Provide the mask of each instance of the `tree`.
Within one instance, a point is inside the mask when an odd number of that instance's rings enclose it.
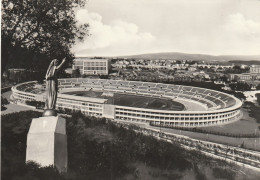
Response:
[[[235,96],[240,99],[245,100],[246,98],[244,94],[245,93],[239,92],[234,92],[234,96]]]
[[[225,76],[221,76],[220,79],[222,81],[226,83],[228,82],[228,77],[224,75]]]
[[[5,105],[9,104],[8,100],[5,98],[1,96],[1,111],[5,106]]]
[[[45,65],[47,67],[51,59],[55,58],[60,59],[65,56],[71,63],[74,55],[70,51],[71,46],[74,44],[76,39],[82,40],[87,33],[87,24],[76,26],[77,21],[75,19],[75,9],[78,7],[82,7],[86,4],[84,0],[46,0],[42,1],[36,0],[2,0],[2,26],[1,30],[2,36],[1,35],[2,48],[2,74],[7,66],[7,64],[18,63],[24,55],[29,57],[29,64],[34,60],[38,60],[37,56],[43,55],[42,59],[44,59]],[[49,58],[49,62],[45,60]],[[41,66],[37,68],[45,68]],[[33,63],[36,65],[40,63]]]
[[[80,75],[80,70],[78,68],[72,71],[72,77],[75,78],[79,78],[81,74]]]
[[[251,86],[248,84],[244,82],[236,82],[238,83],[231,84],[229,85],[232,90],[237,91],[250,91],[251,90]]]
[[[259,83],[256,87],[256,90],[260,90],[260,85]]]
[[[10,71],[7,70],[6,73],[6,79],[9,80],[10,76]]]
[[[255,95],[257,99],[258,105],[260,105],[260,94],[255,94]]]

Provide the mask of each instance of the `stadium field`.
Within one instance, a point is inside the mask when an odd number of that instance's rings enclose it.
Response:
[[[162,110],[181,111],[185,110],[185,106],[182,104],[178,102],[172,100],[168,98],[160,98],[152,97],[137,95],[133,95],[118,93],[111,93],[107,92],[105,93],[97,91],[93,91],[92,90],[88,91],[75,91],[63,93],[66,94],[79,96],[97,98],[108,99],[108,103],[117,105],[121,106],[125,106],[141,108],[153,109]]]

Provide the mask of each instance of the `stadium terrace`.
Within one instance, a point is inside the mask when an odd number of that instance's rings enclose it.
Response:
[[[241,101],[233,96],[222,92],[208,89],[189,86],[133,81],[99,79],[77,78],[69,78],[67,79],[59,79],[59,91],[57,100],[56,109],[69,109],[82,112],[87,115],[109,118],[109,119],[140,122],[172,127],[196,127],[222,125],[233,122],[240,119],[242,114],[240,109],[242,105]],[[13,103],[26,103],[26,101],[45,101],[45,89],[44,85],[40,85],[35,81],[15,85],[12,89],[12,99]]]

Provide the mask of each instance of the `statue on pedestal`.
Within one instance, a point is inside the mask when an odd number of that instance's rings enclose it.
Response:
[[[57,97],[58,85],[57,73],[65,62],[66,60],[66,58],[64,58],[61,63],[62,64],[58,65],[58,60],[56,59],[52,60],[46,73],[46,77],[45,75],[46,81],[46,85],[47,93],[45,105],[45,109],[43,113],[43,116],[57,116],[55,109]]]
[[[43,117],[36,118],[32,119],[32,122],[29,131],[27,135],[26,158],[26,162],[33,161],[37,163],[42,167],[51,166],[55,166],[60,173],[67,172],[68,163],[67,146],[66,123],[66,119],[57,115],[55,108],[57,97],[58,85],[57,72],[65,62],[65,57],[59,66],[57,59],[52,60],[50,64],[45,77],[46,79],[47,99],[46,97],[45,109],[43,113]]]

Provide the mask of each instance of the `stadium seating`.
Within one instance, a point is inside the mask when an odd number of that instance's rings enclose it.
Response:
[[[76,93],[82,93],[82,91],[87,91],[92,90],[95,92],[100,93],[105,92],[115,94],[142,95],[147,97],[164,99],[163,98],[175,100],[183,103],[185,107],[184,112],[180,114],[177,110],[170,111],[161,109],[150,111],[148,107],[145,111],[140,105],[141,98],[135,95],[134,104],[128,106],[128,101],[125,101],[126,105],[124,108],[120,105],[114,107],[116,116],[113,118],[117,119],[128,118],[127,120],[135,121],[139,121],[144,111],[146,115],[146,121],[149,122],[159,123],[159,120],[165,123],[169,123],[169,117],[173,126],[187,126],[194,127],[198,125],[194,124],[194,120],[199,121],[199,126],[209,126],[217,124],[228,123],[237,119],[240,115],[240,108],[242,104],[238,99],[227,94],[213,90],[196,87],[178,85],[155,83],[118,80],[98,79],[76,78],[71,78],[67,79],[59,79],[59,93]],[[36,82],[28,82],[16,85],[12,89],[13,94],[12,95],[17,102],[24,102],[31,100],[44,99],[45,85],[46,84],[40,85]],[[73,108],[77,106],[85,106],[85,101],[83,97],[81,102],[78,100],[68,105],[67,100],[64,104],[61,99],[62,95],[60,94],[60,100],[58,96],[58,101],[60,101],[59,107],[66,108]],[[94,105],[100,106],[96,113],[102,114],[102,106],[99,102]],[[196,109],[197,104],[195,102],[201,103],[205,108]],[[123,110],[129,113],[121,114],[117,112]],[[186,102],[193,102],[193,104],[189,104]],[[195,116],[195,118],[190,119],[191,116]],[[170,115],[165,116],[165,113]],[[134,109],[129,107],[135,107]],[[141,109],[135,109],[139,107]]]
[[[154,83],[134,81],[113,80],[101,79],[74,78],[70,78],[66,79],[59,79],[59,87],[63,89],[64,88],[77,88],[77,87],[93,89],[102,91],[103,90],[119,92],[126,93],[131,93],[149,95],[155,95],[161,97],[165,96],[169,96],[193,100],[205,104],[210,108],[215,106],[215,108],[220,109],[226,108],[235,105],[236,101],[235,99],[224,93],[208,89],[200,88],[196,87],[168,84]],[[29,92],[34,94],[43,93],[43,91],[38,89],[34,87],[37,82],[29,82],[27,83],[23,83],[16,87],[19,91]]]

